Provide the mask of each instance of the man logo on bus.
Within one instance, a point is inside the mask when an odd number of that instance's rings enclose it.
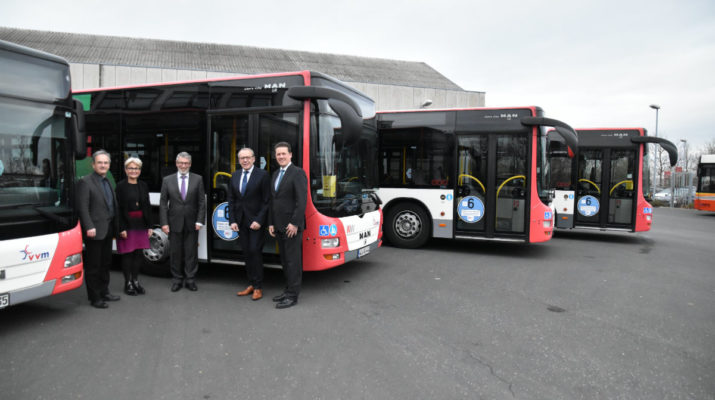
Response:
[[[22,261],[26,260],[33,261],[39,260],[42,259],[49,258],[50,254],[49,252],[34,254],[30,251],[29,250],[29,245],[26,245],[24,250],[20,250],[19,253],[24,253],[24,258],[23,256]]]

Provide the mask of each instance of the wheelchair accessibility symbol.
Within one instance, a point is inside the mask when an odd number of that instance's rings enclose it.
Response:
[[[320,225],[319,228],[319,236],[324,237],[329,236],[329,229],[328,225]]]

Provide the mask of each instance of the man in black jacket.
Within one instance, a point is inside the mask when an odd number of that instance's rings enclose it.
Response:
[[[281,168],[274,173],[271,185],[272,197],[269,210],[269,234],[277,238],[281,261],[286,281],[286,287],[283,293],[272,299],[277,302],[276,308],[286,308],[294,306],[297,302],[302,282],[302,233],[305,228],[305,214],[307,199],[307,178],[305,172],[291,163],[292,155],[290,144],[286,142],[279,142],[274,147],[276,159]]]
[[[105,150],[99,150],[93,154],[92,165],[94,172],[79,180],[77,186],[77,205],[85,246],[85,256],[84,260],[85,280],[89,301],[93,307],[103,309],[108,307],[107,301],[118,301],[120,297],[109,292],[110,270],[112,259],[112,240],[116,234],[115,217],[117,212],[118,202],[114,191],[106,177],[111,161],[110,156]]]
[[[255,158],[253,150],[249,148],[243,148],[238,153],[239,162],[242,168],[232,174],[228,196],[230,228],[238,233],[244,258],[249,286],[236,294],[240,296],[245,296],[251,294],[254,301],[262,298],[263,265],[262,258],[262,252],[265,236],[265,227],[270,196],[270,178],[267,172],[254,166]]]

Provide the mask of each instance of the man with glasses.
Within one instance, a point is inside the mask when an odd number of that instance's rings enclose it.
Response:
[[[194,279],[198,269],[198,232],[205,223],[206,211],[205,189],[201,175],[189,172],[191,165],[191,155],[185,152],[180,152],[176,157],[177,174],[172,174],[164,178],[162,183],[160,201],[160,223],[163,232],[169,235],[170,247],[170,266],[172,277],[171,291],[176,292],[184,286],[191,291],[198,290]]]
[[[240,296],[252,295],[251,299],[255,301],[262,298],[263,265],[262,260],[262,250],[265,239],[264,227],[267,217],[268,207],[270,199],[270,176],[264,169],[254,167],[255,157],[253,150],[249,148],[244,148],[237,152],[241,169],[232,174],[228,193],[229,219],[231,230],[238,232],[248,280],[248,287],[236,294]]]
[[[85,273],[85,283],[90,303],[95,308],[104,309],[108,307],[107,301],[118,301],[120,297],[109,292],[110,275],[109,271],[112,263],[112,242],[116,234],[117,197],[107,178],[111,161],[110,156],[105,150],[99,150],[92,155],[92,167],[94,172],[84,177],[78,181],[76,202],[85,246],[84,267]]]

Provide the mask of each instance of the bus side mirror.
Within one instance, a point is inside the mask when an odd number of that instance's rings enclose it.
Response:
[[[327,100],[329,105],[336,113],[341,120],[341,138],[336,138],[336,142],[342,142],[343,145],[350,145],[358,141],[362,131],[362,113],[359,105],[351,98],[343,93],[331,88],[316,86],[296,86],[288,89],[286,95],[291,98],[299,100],[314,99],[318,99]]]
[[[72,120],[72,128],[73,150],[77,159],[85,159],[87,150],[86,141],[86,137],[85,122],[83,104],[78,100],[74,99],[73,104],[74,106]]]
[[[357,142],[361,136],[363,119],[356,113],[354,109],[347,104],[337,99],[331,98],[328,102],[330,106],[337,114],[341,121],[341,128],[342,142],[343,146],[348,146]]]

